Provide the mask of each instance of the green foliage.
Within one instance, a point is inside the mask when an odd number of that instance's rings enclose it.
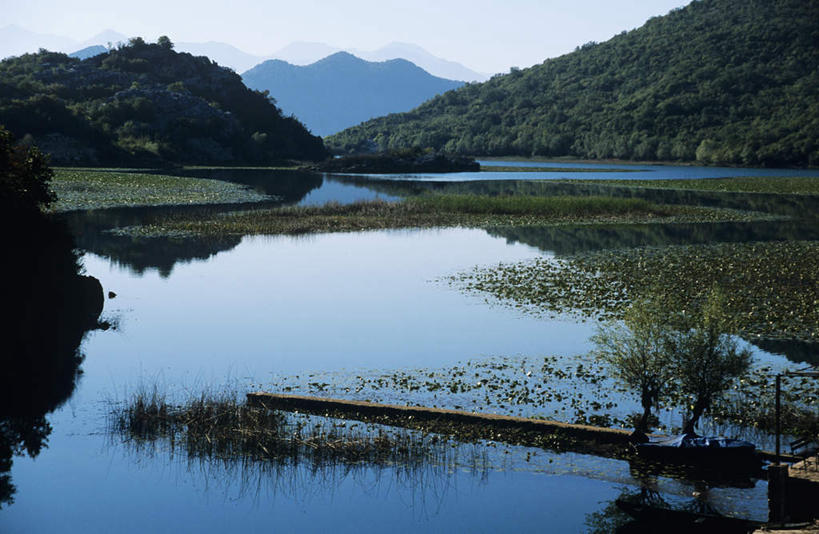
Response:
[[[172,42],[167,36],[163,35],[158,38],[157,43],[160,47],[164,48],[169,50],[174,48],[174,44]]]
[[[697,313],[679,313],[680,324],[672,338],[670,346],[674,353],[673,366],[680,393],[683,397],[689,399],[691,415],[683,429],[684,433],[693,433],[700,418],[725,392],[735,380],[747,374],[750,368],[751,354],[747,349],[739,350],[737,340],[728,334],[736,330],[737,320],[728,312],[728,299],[719,289],[713,289]]]
[[[535,66],[447,92],[406,113],[377,118],[327,138],[328,146],[339,153],[418,146],[471,155],[562,156],[643,160],[697,160],[701,162],[749,165],[819,165],[819,49],[815,44],[819,39],[819,3],[800,0],[702,0],[648,21],[642,28],[615,36],[605,43],[584,45],[576,51]]]
[[[669,350],[669,329],[663,320],[668,314],[665,307],[656,300],[645,299],[635,302],[625,313],[623,323],[614,323],[605,328],[600,328],[592,339],[597,347],[597,355],[610,369],[612,376],[638,392],[640,396],[643,413],[636,425],[635,432],[643,434],[648,433],[652,408],[656,406],[669,387],[672,376],[672,354]]]
[[[173,51],[173,44],[165,37],[150,45],[140,38],[131,39],[130,44],[84,60],[46,51],[10,58],[0,62],[0,122],[17,136],[31,135],[43,151],[50,154],[54,163],[65,164],[158,165],[166,162],[205,164],[263,164],[287,159],[322,160],[327,154],[320,138],[312,135],[294,118],[285,116],[264,94],[248,89],[233,71],[218,66],[206,58]]]
[[[694,310],[672,311],[667,302],[655,297],[639,299],[625,312],[623,322],[600,329],[593,339],[597,346],[598,355],[609,367],[614,377],[638,392],[644,412],[636,428],[638,433],[647,433],[652,408],[665,396],[674,395],[691,413],[682,432],[693,433],[700,418],[737,380],[749,372],[751,357],[749,350],[739,350],[737,340],[730,335],[736,328],[736,322],[727,310],[727,300],[719,289],[714,288]]]
[[[569,196],[547,197],[523,196],[519,195],[495,196],[460,194],[434,194],[410,198],[405,202],[421,211],[473,214],[508,215],[528,215],[552,218],[580,218],[600,216],[610,216],[645,215],[664,216],[674,214],[674,208],[662,206],[639,199],[627,199],[608,197],[573,197]]]
[[[271,198],[243,185],[219,180],[127,172],[58,169],[52,183],[59,200],[51,207],[55,211],[87,210],[129,206],[192,205],[260,202]]]
[[[813,195],[819,195],[819,177],[769,177],[756,176],[752,177],[739,177],[700,179],[696,180],[686,179],[630,180],[589,180],[583,182],[594,183],[610,186],[615,185],[634,187],[706,191],[788,194]]]
[[[13,144],[11,134],[0,125],[0,207],[4,210],[35,210],[41,207],[46,207],[55,200],[55,196],[49,187],[49,183],[53,176],[53,172],[48,165],[47,160],[39,150],[35,147]]]

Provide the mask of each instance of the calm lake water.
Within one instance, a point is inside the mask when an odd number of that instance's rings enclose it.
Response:
[[[0,509],[0,531],[12,533],[47,532],[118,532],[405,531],[534,532],[585,532],[613,517],[613,500],[649,486],[673,504],[691,503],[695,490],[725,513],[760,520],[766,519],[766,483],[752,479],[743,487],[713,487],[663,476],[645,477],[630,470],[629,463],[586,455],[519,448],[478,448],[487,459],[476,468],[474,446],[460,446],[456,463],[430,466],[410,476],[398,466],[367,466],[316,472],[307,466],[293,466],[272,475],[257,469],[237,470],[216,462],[196,462],[161,445],[149,450],[136,448],[108,433],[107,414],[136,388],[156,385],[178,399],[208,388],[269,389],[283,376],[343,376],[421,368],[441,369],[470,360],[558,355],[570,361],[588,352],[595,325],[568,317],[538,318],[457,290],[446,282],[446,277],[476,267],[617,246],[777,239],[818,239],[816,225],[793,222],[710,225],[624,225],[614,228],[446,229],[188,240],[131,238],[106,231],[168,213],[164,208],[110,210],[66,217],[80,247],[85,270],[118,296],[106,300],[103,317],[118,327],[89,334],[83,344],[82,376],[66,405],[48,416],[53,431],[37,459],[16,456],[11,473],[15,502]],[[223,171],[195,172],[243,182],[279,198],[263,205],[342,203],[376,198],[395,199],[417,190],[385,186],[382,181],[287,173]],[[543,177],[517,173],[480,173],[481,180],[533,180]],[[779,367],[792,366],[784,356],[754,349],[757,359]],[[644,172],[680,172],[675,177],[693,177],[694,167],[652,169]],[[637,177],[640,173],[611,173],[617,178]],[[446,180],[472,180],[459,174]],[[220,206],[190,210],[229,210]]]
[[[482,167],[540,167],[559,170],[544,172],[527,171],[526,176],[521,176],[519,172],[467,172],[448,174],[444,180],[449,181],[507,180],[602,179],[692,179],[734,177],[760,177],[819,176],[819,170],[712,167],[668,165],[642,165],[591,163],[542,162],[487,160],[478,160]],[[441,175],[432,173],[414,173],[394,175],[372,175],[380,178],[396,180],[429,181],[441,181]],[[583,168],[584,172],[572,171]],[[589,173],[584,170],[594,170]]]

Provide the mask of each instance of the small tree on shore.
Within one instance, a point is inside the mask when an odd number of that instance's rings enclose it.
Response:
[[[674,373],[678,382],[679,392],[688,399],[690,412],[683,429],[683,433],[694,433],[699,419],[710,408],[714,401],[719,399],[735,380],[746,374],[750,370],[751,354],[747,349],[739,349],[736,339],[729,335],[735,329],[733,320],[727,311],[727,300],[722,292],[717,289],[713,289],[698,312],[692,314],[678,313],[680,320],[672,339],[671,347],[674,352]]]
[[[49,186],[53,176],[53,171],[49,168],[47,158],[35,147],[14,144],[12,135],[0,124],[0,204],[4,212],[18,210],[34,210],[47,206],[56,199]]]
[[[650,430],[649,422],[653,408],[657,406],[665,393],[671,378],[672,364],[671,355],[668,349],[670,333],[665,322],[661,318],[666,315],[664,309],[654,300],[645,299],[637,301],[626,311],[623,322],[601,328],[592,339],[597,346],[597,354],[607,365],[615,378],[639,392],[643,412],[635,427],[633,438],[637,441],[643,441]]]
[[[652,410],[664,396],[673,394],[686,399],[689,415],[683,429],[683,433],[694,433],[699,420],[715,401],[721,397],[734,381],[749,372],[751,356],[749,350],[739,350],[737,340],[730,335],[734,330],[734,323],[726,309],[726,297],[717,289],[713,289],[699,308],[692,312],[673,312],[657,298],[646,298],[638,300],[626,311],[623,322],[601,328],[592,340],[597,346],[597,354],[608,366],[613,376],[639,393],[643,410],[643,414],[635,426],[634,439],[643,439],[650,428],[649,422]]]

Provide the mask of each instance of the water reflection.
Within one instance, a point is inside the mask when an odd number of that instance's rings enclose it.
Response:
[[[520,179],[519,173],[505,173],[517,175],[514,179],[499,179],[500,173],[482,173],[483,179],[474,181],[460,182],[449,179],[443,180],[439,177],[433,181],[408,180],[404,181],[391,180],[376,176],[361,177],[330,175],[333,179],[369,187],[382,192],[398,195],[419,194],[426,192],[491,195],[572,196],[606,196],[643,199],[654,203],[692,205],[754,211],[793,216],[799,218],[815,218],[819,212],[819,195],[769,194],[663,189],[658,189],[566,181],[562,182],[531,179]]]
[[[373,200],[379,198],[386,200],[394,200],[398,197],[368,187],[365,183],[361,184],[333,177],[329,175],[300,171],[265,169],[221,169],[205,168],[201,169],[185,169],[174,171],[174,175],[190,177],[213,179],[246,185],[261,193],[277,197],[276,205],[321,205],[331,201],[343,204],[359,201]]]
[[[246,205],[228,205],[125,208],[70,213],[63,215],[82,249],[110,258],[140,274],[153,267],[166,278],[176,264],[207,259],[218,253],[234,248],[241,240],[238,236],[142,238],[111,233],[112,229],[138,225],[147,225],[168,217],[204,218],[239,209],[260,209],[288,205],[313,205],[334,202],[344,203],[379,198],[390,200],[429,192],[452,193],[548,195],[595,195],[634,196],[658,202],[709,205],[807,217],[819,212],[819,197],[791,195],[773,195],[651,190],[620,187],[528,181],[487,181],[463,183],[435,182],[407,182],[348,176],[325,176],[291,171],[197,169],[179,172],[188,175],[229,180],[249,185],[264,193],[277,196],[276,200]],[[810,221],[785,221],[732,223],[597,225],[488,228],[489,235],[503,237],[561,255],[595,250],[642,246],[657,246],[706,243],[819,239],[819,226]]]
[[[489,235],[506,238],[509,243],[523,243],[560,256],[592,251],[652,246],[687,245],[719,243],[804,240],[819,240],[819,225],[809,225],[796,221],[777,221],[771,222],[676,223],[670,224],[646,224],[530,226],[491,227],[486,229]]]
[[[798,340],[778,339],[755,339],[751,342],[764,351],[775,354],[781,354],[787,357],[789,361],[800,363],[804,363],[815,366],[819,364],[819,343]]]
[[[660,532],[669,533],[712,532],[744,534],[761,525],[762,521],[757,521],[723,515],[711,502],[709,488],[698,486],[691,498],[674,504],[667,502],[650,481],[644,480],[638,491],[625,487],[620,496],[600,511],[586,515],[586,524],[589,533],[600,534],[652,533]]]
[[[25,232],[7,232],[4,244],[5,257],[0,272],[4,285],[3,301],[7,311],[3,324],[3,349],[0,353],[0,363],[4,371],[0,374],[0,508],[13,502],[14,489],[10,473],[14,455],[37,456],[45,446],[52,429],[46,416],[65,402],[71,395],[81,374],[80,365],[83,360],[78,348],[86,332],[96,327],[103,305],[102,287],[97,279],[80,275],[73,241],[65,227],[37,215],[20,216],[3,221],[8,229],[13,224]]]
[[[454,473],[459,470],[469,472],[472,477],[485,482],[489,471],[488,448],[479,444],[462,444],[445,437],[411,430],[275,411],[238,402],[236,394],[225,397],[202,396],[178,408],[139,393],[127,406],[115,408],[109,426],[110,446],[122,449],[136,463],[142,463],[145,458],[159,458],[181,468],[189,475],[202,475],[209,485],[217,485],[237,498],[257,501],[279,495],[295,500],[311,494],[317,488],[341,487],[347,479],[375,477],[378,485],[398,486],[414,495],[444,495]]]
[[[691,508],[714,515],[716,509],[728,509],[740,517],[758,517],[758,498],[765,497],[751,478],[741,483],[655,472],[642,463],[628,463],[599,457],[484,441],[466,442],[444,435],[352,421],[243,407],[230,400],[230,411],[256,410],[255,416],[214,423],[222,417],[214,412],[204,428],[200,428],[198,400],[179,409],[187,422],[184,427],[173,424],[174,407],[165,412],[152,410],[134,424],[134,403],[129,404],[130,418],[116,415],[109,431],[111,452],[123,452],[126,462],[164,472],[170,464],[177,472],[176,479],[200,478],[207,489],[222,494],[232,502],[241,499],[263,504],[292,500],[303,503],[315,498],[318,493],[342,494],[351,490],[384,500],[384,505],[400,501],[410,508],[416,522],[418,514],[431,514],[445,526],[457,524],[444,510],[463,490],[457,482],[467,480],[489,493],[505,476],[524,481],[534,473],[542,508],[556,511],[555,503],[567,499],[554,491],[566,483],[566,490],[583,484],[578,479],[595,480],[602,486],[621,485],[627,488],[610,503],[620,502],[624,495],[649,495],[668,509]],[[604,525],[627,524],[629,519],[610,506],[592,514],[596,501],[569,497],[570,505],[563,508],[555,523],[576,521],[579,512],[586,513],[586,526],[596,531],[613,532]],[[510,493],[494,495],[500,505],[516,510],[523,496],[519,487]]]

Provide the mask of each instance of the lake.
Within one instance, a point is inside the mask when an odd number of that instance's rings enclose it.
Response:
[[[135,238],[111,233],[109,229],[141,223],[177,208],[128,208],[65,215],[82,253],[83,268],[117,296],[106,300],[103,317],[116,328],[89,333],[82,345],[82,374],[66,403],[47,417],[53,430],[37,458],[16,457],[11,472],[15,502],[0,509],[0,530],[11,533],[50,532],[309,531],[534,531],[584,532],[618,519],[614,499],[650,488],[672,504],[692,503],[695,491],[723,513],[765,521],[767,483],[752,478],[743,484],[714,485],[662,475],[644,475],[625,462],[581,454],[510,446],[458,445],[452,458],[408,473],[399,465],[362,465],[322,469],[296,464],[273,473],[253,466],[239,469],[222,462],[195,460],[163,443],[142,449],[111,435],[108,414],[137,388],[156,386],[179,400],[205,389],[229,387],[242,391],[274,389],[287,382],[296,391],[312,391],[310,384],[322,381],[337,395],[510,413],[511,407],[482,406],[480,397],[414,394],[390,389],[345,394],[344,387],[359,378],[412,370],[442,374],[467,362],[514,362],[509,368],[555,355],[559,365],[573,366],[585,361],[596,325],[568,316],[538,317],[451,286],[447,277],[472,268],[612,247],[752,240],[817,239],[817,225],[798,221],[690,225],[625,225],[602,229],[568,227],[378,231],[301,236],[251,236],[210,239]],[[278,171],[197,170],[187,173],[245,183],[276,198],[259,206],[394,199],[423,190],[429,180],[441,183],[475,180],[470,173],[439,175],[402,177],[397,188],[390,179],[311,175]],[[784,175],[791,170],[639,166],[639,173],[600,173],[615,177],[698,177],[731,171],[731,175]],[[782,369],[795,365],[786,356],[752,347],[757,361]],[[479,180],[541,180],[540,173],[482,173]],[[621,393],[617,400],[623,415],[638,408],[632,397]],[[560,416],[558,403],[524,415]],[[186,207],[193,213],[234,209],[230,206]],[[598,178],[597,173],[584,173],[581,178]]]

